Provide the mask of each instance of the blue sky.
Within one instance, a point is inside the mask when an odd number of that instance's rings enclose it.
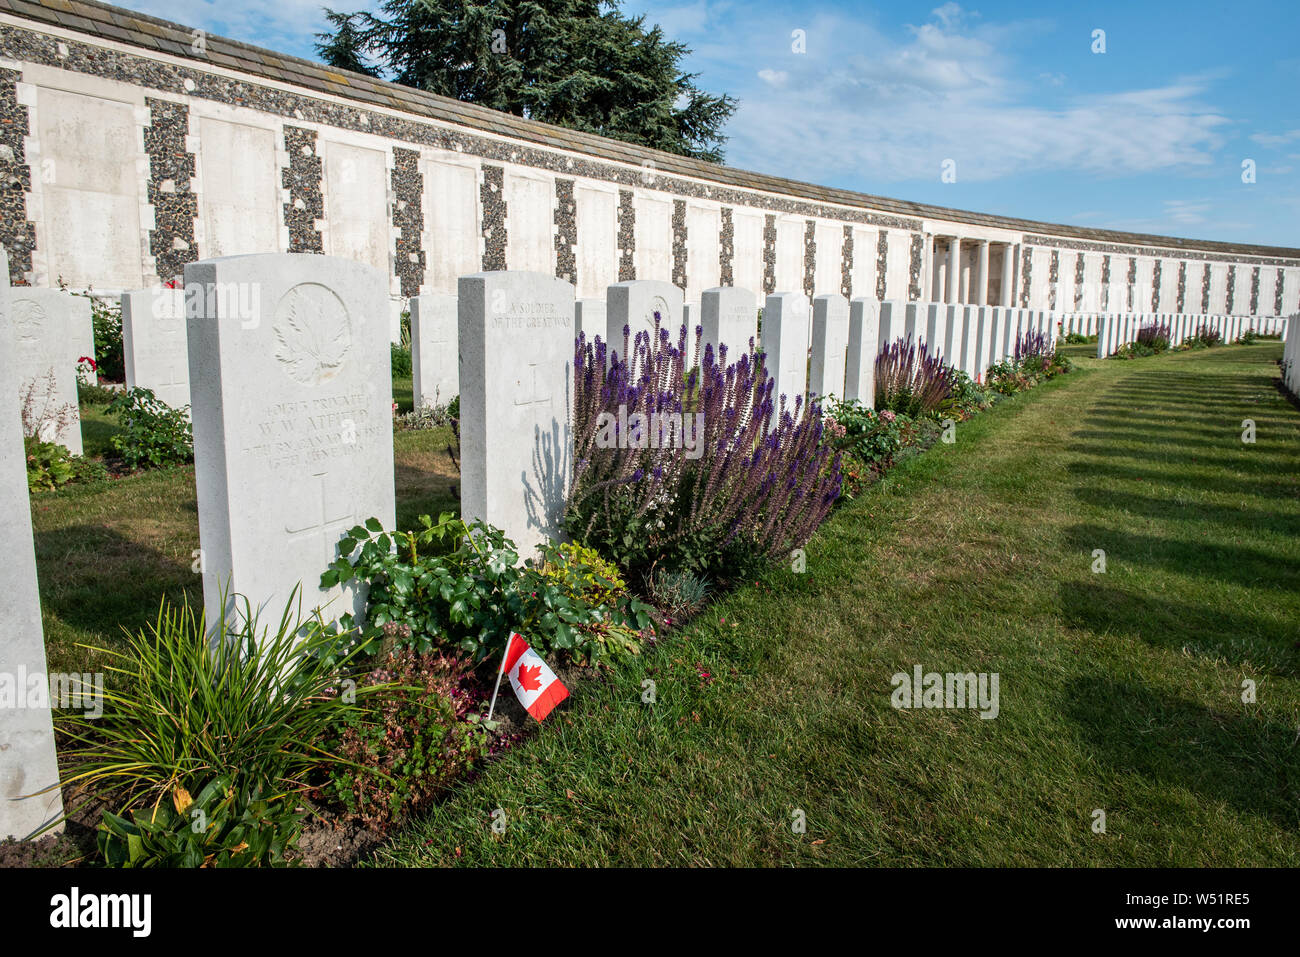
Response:
[[[687,64],[705,90],[736,95],[741,105],[728,127],[727,163],[746,169],[904,199],[1054,222],[1200,238],[1300,247],[1300,4],[1282,2],[1229,6],[1198,0],[1077,4],[949,3],[891,4],[774,0],[626,0],[623,11],[643,14],[694,50]],[[319,0],[126,0],[134,9],[284,52],[314,58],[311,35],[324,27]],[[373,7],[373,0],[332,0],[339,10]],[[1242,162],[1254,160],[1256,182],[1242,183]],[[1093,30],[1105,30],[1105,53],[1093,53]],[[941,182],[944,163],[951,160],[956,182]],[[803,31],[805,52],[796,52],[795,31]]]

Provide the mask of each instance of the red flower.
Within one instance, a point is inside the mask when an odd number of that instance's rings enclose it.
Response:
[[[97,371],[97,365],[93,357],[83,356],[78,358],[78,363],[87,363],[91,371]]]

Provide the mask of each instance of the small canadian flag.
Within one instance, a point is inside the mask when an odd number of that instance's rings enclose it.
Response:
[[[502,673],[506,675],[519,701],[528,712],[539,721],[544,720],[554,707],[568,696],[568,691],[544,661],[524,640],[520,634],[512,633],[504,655],[498,678],[498,689]],[[493,707],[496,695],[494,690]]]

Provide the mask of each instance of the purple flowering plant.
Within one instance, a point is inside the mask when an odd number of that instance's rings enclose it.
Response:
[[[955,383],[954,370],[939,357],[930,354],[925,344],[915,341],[908,337],[895,340],[878,353],[875,364],[875,409],[887,410],[913,417],[921,416],[935,411],[952,393]]]
[[[624,330],[621,353],[599,339],[576,339],[573,423],[574,464],[565,515],[566,531],[644,581],[657,569],[684,570],[727,577],[751,570],[806,543],[830,511],[841,490],[840,456],[823,438],[825,427],[820,406],[773,396],[774,383],[754,345],[729,364],[726,347],[701,346],[702,328],[697,326],[692,344],[683,324],[675,342],[656,311],[654,333]]]

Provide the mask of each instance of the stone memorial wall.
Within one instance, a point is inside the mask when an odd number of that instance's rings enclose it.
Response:
[[[582,298],[597,298],[614,282],[638,279],[672,282],[696,305],[705,289],[732,284],[765,295],[782,291],[1075,312],[1170,311],[1278,316],[1300,310],[1300,251],[1048,224],[805,185],[540,124],[209,35],[198,49],[191,28],[87,0],[38,5],[0,0],[0,103],[9,104],[3,136],[24,195],[0,224],[14,283],[50,287],[58,277],[101,292],[155,287],[198,259],[264,252],[318,252],[366,262],[383,272],[390,309],[426,291],[455,295],[457,277],[481,270],[540,270],[572,283]]]

